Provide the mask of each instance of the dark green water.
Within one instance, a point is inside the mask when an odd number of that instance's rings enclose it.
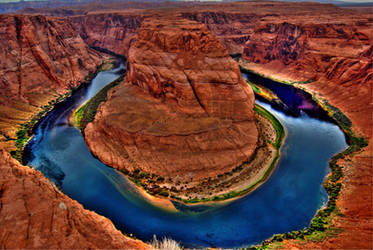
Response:
[[[309,117],[301,111],[298,117],[291,117],[273,109],[269,105],[257,102],[277,116],[287,130],[287,136],[281,151],[281,158],[271,177],[261,186],[250,194],[227,204],[216,206],[211,205],[201,206],[198,212],[189,211],[169,212],[154,206],[146,201],[136,190],[128,180],[116,171],[106,166],[91,155],[80,132],[75,128],[68,125],[67,118],[70,112],[86,100],[98,90],[119,76],[115,71],[100,72],[89,87],[74,94],[70,99],[59,105],[45,117],[36,130],[34,138],[27,146],[27,157],[28,164],[41,171],[58,185],[68,196],[79,201],[85,207],[111,219],[117,228],[127,233],[131,233],[143,240],[148,241],[156,234],[158,239],[166,236],[174,239],[185,246],[194,247],[210,246],[219,247],[240,247],[255,244],[277,233],[282,233],[307,227],[318,209],[327,202],[327,195],[321,184],[328,171],[328,160],[335,154],[347,147],[342,131],[334,124]]]

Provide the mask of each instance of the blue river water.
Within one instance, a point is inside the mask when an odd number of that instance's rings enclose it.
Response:
[[[150,241],[155,234],[158,239],[166,236],[175,240],[188,247],[243,247],[258,243],[277,233],[282,233],[307,227],[315,214],[327,201],[328,197],[321,184],[328,173],[328,161],[333,155],[347,147],[343,132],[334,124],[312,118],[300,111],[300,117],[292,117],[273,109],[268,104],[257,102],[275,115],[286,128],[287,134],[278,164],[269,179],[252,193],[228,203],[200,206],[195,209],[184,209],[176,212],[162,209],[148,202],[124,176],[115,170],[104,165],[90,153],[79,130],[69,125],[67,120],[72,111],[91,97],[107,84],[119,77],[118,69],[99,73],[90,86],[77,92],[69,99],[55,107],[40,123],[31,142],[27,145],[25,159],[27,163],[42,172],[59,187],[65,194],[81,203],[86,208],[92,210],[110,219],[118,229],[125,233],[130,233],[143,240]]]

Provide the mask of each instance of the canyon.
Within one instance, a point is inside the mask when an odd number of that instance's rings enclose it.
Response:
[[[185,85],[176,86],[167,80],[178,80],[182,83],[188,83],[188,79],[180,69],[171,67],[175,63],[183,63],[193,71],[199,66],[195,60],[167,61],[170,52],[175,53],[182,44],[170,39],[171,43],[163,43],[149,35],[151,28],[156,34],[156,25],[164,25],[162,16],[170,16],[203,30],[209,37],[211,33],[221,41],[214,40],[207,50],[219,54],[218,59],[210,59],[215,69],[220,67],[223,73],[228,69],[235,73],[220,74],[218,78],[235,79],[236,84],[231,86],[244,86],[237,67],[228,59],[228,55],[241,55],[240,66],[265,76],[294,85],[311,93],[320,103],[339,108],[349,119],[353,132],[368,139],[369,145],[346,160],[339,162],[343,167],[342,189],[337,201],[338,207],[343,216],[333,218],[333,226],[344,231],[334,237],[326,238],[321,242],[289,240],[284,244],[288,247],[299,248],[372,248],[372,115],[372,26],[373,18],[370,8],[357,10],[339,8],[329,4],[264,2],[243,2],[212,5],[205,4],[183,8],[172,7],[161,9],[142,8],[124,9],[91,9],[64,17],[42,16],[43,12],[32,15],[0,15],[0,38],[1,49],[0,72],[0,118],[1,146],[0,224],[1,246],[10,248],[57,247],[137,248],[146,247],[143,243],[127,238],[114,228],[109,220],[87,210],[61,193],[44,177],[38,172],[22,165],[10,157],[9,152],[15,149],[16,132],[21,124],[29,120],[40,111],[42,106],[82,82],[87,74],[94,71],[102,62],[104,56],[90,47],[100,47],[128,57],[129,68],[126,83],[121,83],[120,88],[111,92],[109,101],[101,107],[95,121],[87,127],[86,135],[88,143],[94,152],[107,164],[120,166],[126,159],[112,158],[104,159],[104,155],[111,155],[113,148],[99,149],[91,142],[96,128],[103,136],[118,135],[123,136],[123,131],[113,129],[107,130],[105,126],[119,124],[105,124],[102,119],[112,113],[115,105],[128,105],[128,109],[139,106],[139,100],[131,100],[127,90],[141,97],[143,115],[160,117],[174,113],[174,120],[162,121],[156,131],[164,133],[185,133],[181,127],[170,126],[176,121],[185,122],[187,129],[195,131],[212,124],[223,130],[236,121],[241,121],[245,126],[237,122],[236,129],[255,134],[255,129],[251,123],[253,94],[250,89],[242,91],[251,101],[245,104],[238,102],[237,106],[226,105],[231,92],[215,90],[224,97],[218,109],[209,104],[209,91],[196,89],[197,96],[204,95],[199,102],[190,88],[187,96],[179,96],[179,89]],[[240,145],[247,148],[238,161],[242,161],[250,155],[256,137],[236,138],[249,143]],[[147,138],[143,140],[150,156],[157,135],[149,129]],[[186,165],[181,154],[161,159],[176,161],[180,169]],[[137,131],[145,125],[134,123],[126,130]],[[220,164],[227,171],[230,159],[223,158]],[[157,113],[149,115],[148,106],[157,107]],[[202,49],[189,41],[190,51]],[[213,75],[209,74],[200,77],[208,81],[215,79]],[[161,164],[156,164],[158,173],[164,171]],[[172,108],[164,107],[162,101],[169,103]],[[138,162],[147,170],[143,160]],[[123,119],[129,114],[119,113]],[[194,72],[189,78],[193,84]],[[128,132],[125,138],[134,138]],[[159,48],[159,43],[169,52]],[[180,144],[181,153],[186,148]],[[140,115],[133,109],[133,116]],[[49,10],[48,15],[57,14]],[[196,120],[203,121],[194,126]],[[233,106],[238,113],[232,113]],[[155,17],[152,22],[146,21]],[[138,153],[131,151],[132,156]]]

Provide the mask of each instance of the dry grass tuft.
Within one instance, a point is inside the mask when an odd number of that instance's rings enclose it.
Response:
[[[157,239],[155,235],[153,236],[153,240],[151,243],[152,248],[155,250],[180,250],[184,249],[179,245],[179,243],[172,239],[166,237],[164,238],[160,241]]]

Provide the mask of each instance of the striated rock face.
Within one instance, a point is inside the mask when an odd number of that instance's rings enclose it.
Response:
[[[94,71],[101,60],[96,52],[89,49],[77,33],[74,31],[69,23],[62,19],[52,18],[41,16],[18,16],[6,15],[0,17],[1,24],[0,28],[2,33],[0,55],[8,60],[1,60],[1,96],[7,96],[13,99],[22,99],[26,102],[32,104],[33,98],[35,94],[42,95],[51,91],[59,92],[61,89],[65,89],[75,85],[90,71]]]
[[[94,122],[88,125],[85,131],[86,141],[93,153],[105,163],[121,170],[135,171],[139,170],[184,181],[197,180],[218,175],[231,170],[249,159],[256,147],[257,139],[257,131],[253,115],[254,94],[242,78],[238,66],[230,57],[220,42],[204,25],[183,19],[154,17],[143,21],[136,43],[132,46],[129,52],[126,81],[114,89],[107,101],[99,110]]]
[[[134,15],[136,14],[114,13],[108,13],[94,14],[87,14],[89,15],[71,17],[69,19],[76,30],[88,45],[107,49],[118,54],[127,55],[130,45],[134,42],[137,31],[140,26],[142,18],[140,14]]]
[[[10,138],[15,138],[15,131],[20,123],[31,118],[32,114],[37,113],[39,107],[46,104],[51,99],[55,99],[58,94],[62,94],[72,87],[77,85],[89,72],[93,72],[102,60],[98,53],[88,48],[82,39],[73,29],[70,24],[63,19],[40,16],[10,15],[1,15],[0,20],[0,58],[0,83],[0,127],[1,141],[5,141],[5,137]]]
[[[72,200],[58,190],[39,172],[27,167],[21,165],[6,152],[0,149],[0,231],[0,247],[3,249],[19,249],[23,248],[32,249],[59,249],[63,248],[70,249],[86,249],[91,248],[108,249],[120,248],[141,249],[149,249],[147,245],[138,240],[133,240],[122,235],[114,226],[111,221],[93,212],[86,210],[78,203]]]
[[[218,8],[216,11],[206,10],[197,11],[183,12],[180,14],[182,17],[200,22],[206,25],[210,31],[218,37],[222,42],[224,46],[230,54],[242,53],[244,45],[249,39],[251,34],[254,30],[255,24],[260,18],[256,13],[247,13],[237,12],[228,10],[223,10],[222,6],[215,6]]]

